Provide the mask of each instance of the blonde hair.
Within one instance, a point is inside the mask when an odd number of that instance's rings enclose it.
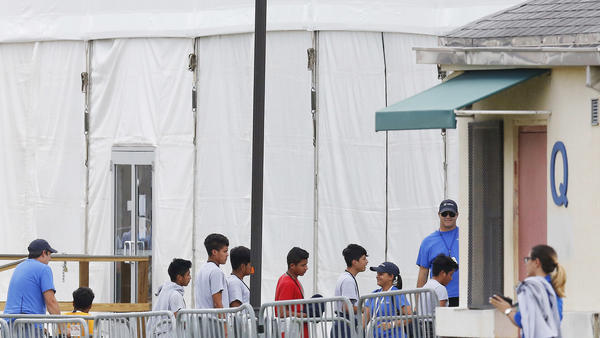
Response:
[[[538,258],[540,261],[542,269],[545,273],[550,274],[551,279],[551,283],[558,297],[563,298],[565,297],[566,272],[563,266],[558,263],[557,254],[553,248],[547,245],[537,245],[531,249],[531,256],[533,259]]]

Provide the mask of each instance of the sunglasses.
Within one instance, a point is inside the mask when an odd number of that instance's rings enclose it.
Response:
[[[526,256],[528,257],[524,257],[524,259],[523,257],[524,263],[529,263],[527,262],[532,261],[535,259],[532,257]]]
[[[444,217],[451,216],[449,217],[454,217],[457,215],[453,212],[449,211],[446,211],[441,213],[441,216]]]

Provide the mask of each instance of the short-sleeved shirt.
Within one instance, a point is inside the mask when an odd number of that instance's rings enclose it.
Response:
[[[10,280],[4,314],[46,314],[46,305],[43,293],[49,290],[55,291],[51,267],[35,259],[27,259],[16,267]]]
[[[215,262],[207,262],[206,264],[202,265],[197,273],[195,281],[195,307],[201,309],[214,308],[214,305],[212,296],[217,293],[221,292],[223,308],[229,307],[229,301],[227,285],[225,274],[223,272]]]
[[[454,230],[444,232],[437,230],[426,237],[422,242],[419,251],[416,263],[419,266],[430,269],[430,279],[432,275],[432,262],[438,254],[443,254],[455,258],[457,263],[459,263],[459,229],[457,226]],[[447,292],[450,298],[459,296],[459,270],[456,270],[453,275],[452,281],[446,286]]]
[[[300,299],[304,299],[304,291],[301,283],[297,279],[293,279],[289,274],[285,273],[279,279],[277,283],[275,294],[275,301],[292,300]],[[297,305],[294,310],[298,313],[301,313],[303,308],[302,305]],[[309,337],[308,332],[308,327],[305,323],[304,328],[304,337]]]
[[[448,300],[448,295],[446,287],[431,277],[422,288],[425,289],[430,289],[434,291],[438,299],[438,303],[435,305],[439,304],[439,301]],[[421,314],[429,315],[433,313],[434,309],[427,306],[429,303],[425,301],[425,306]],[[445,304],[448,306],[448,303]]]
[[[342,296],[348,298],[352,304],[352,305],[356,305],[360,297],[358,285],[354,276],[350,272],[346,271],[340,275],[336,283],[334,294],[336,296]],[[343,303],[336,303],[336,311],[340,312],[344,311],[343,307]]]
[[[229,295],[228,297],[230,303],[237,300],[243,304],[245,303],[249,303],[250,291],[246,284],[238,277],[232,274],[226,277],[227,282]]]
[[[369,298],[364,305],[370,309],[371,316],[383,317],[388,316],[394,316],[402,314],[402,307],[406,306],[410,306],[410,304],[404,295],[398,295],[394,296],[389,296],[373,298]],[[384,320],[380,321],[374,318],[377,322],[373,326],[373,337],[380,338],[399,338],[403,337],[403,332],[401,327],[397,326],[386,331],[378,326],[385,322],[394,321],[392,320]],[[396,291],[400,289],[393,286],[387,291]],[[372,292],[377,293],[382,292],[381,288]]]

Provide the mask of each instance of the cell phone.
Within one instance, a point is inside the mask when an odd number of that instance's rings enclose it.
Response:
[[[513,300],[509,297],[508,297],[501,295],[496,294],[493,296],[496,296],[502,299],[508,303],[512,306],[513,306]]]

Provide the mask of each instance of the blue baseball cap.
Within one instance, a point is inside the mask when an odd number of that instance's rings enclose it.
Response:
[[[379,265],[380,266],[374,267],[370,267],[370,271],[375,271],[379,273],[388,273],[392,275],[397,276],[400,274],[399,269],[394,263],[390,262],[384,262]]]
[[[28,251],[31,253],[38,253],[44,251],[44,250],[49,251],[52,253],[57,253],[57,250],[53,249],[46,240],[42,239],[35,239],[30,243],[28,247]]]
[[[458,212],[458,208],[456,202],[452,200],[448,199],[441,202],[439,208],[439,213],[445,212],[446,211],[450,211],[455,213],[456,215]]]

